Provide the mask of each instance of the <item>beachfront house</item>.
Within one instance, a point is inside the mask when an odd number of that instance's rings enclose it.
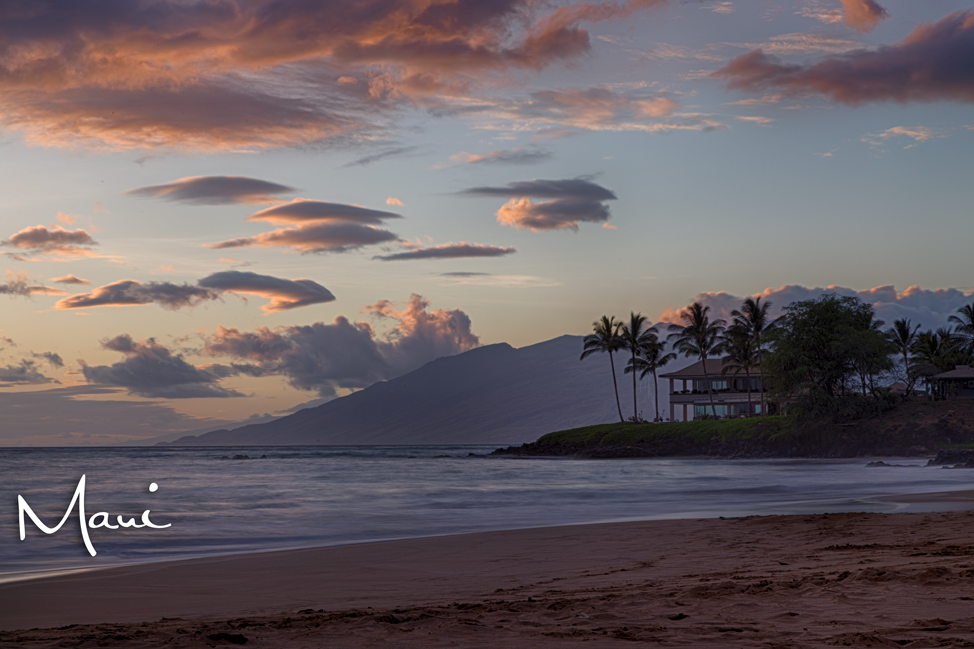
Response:
[[[954,369],[931,376],[927,380],[927,387],[928,397],[935,400],[960,398],[965,399],[974,398],[974,367],[966,365],[957,365]]]
[[[660,378],[669,380],[670,421],[686,421],[712,415],[711,404],[707,388],[703,360],[681,370],[660,375]],[[723,358],[714,358],[706,360],[706,371],[713,394],[714,408],[718,417],[739,417],[748,415],[748,378],[743,372],[735,376],[731,373],[721,374],[725,367]],[[751,371],[750,382],[751,415],[761,414],[761,396],[765,388],[762,382],[760,368]],[[771,404],[765,403],[771,411]]]

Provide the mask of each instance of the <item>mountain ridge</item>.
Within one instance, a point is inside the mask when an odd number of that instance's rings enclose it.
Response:
[[[156,444],[160,446],[238,445],[443,444],[520,443],[531,441],[550,431],[618,420],[608,361],[592,359],[580,363],[583,336],[565,335],[543,342],[516,349],[506,343],[489,344],[457,355],[435,359],[408,374],[375,384],[351,394],[268,422],[215,431]],[[622,388],[623,412],[633,409]],[[617,379],[622,379],[621,369],[617,363]]]

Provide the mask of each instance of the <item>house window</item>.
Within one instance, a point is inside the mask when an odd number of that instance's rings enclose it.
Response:
[[[698,404],[694,404],[694,419],[702,418],[706,416],[713,416],[713,411],[709,404],[702,405]],[[725,403],[724,405],[715,405],[714,407],[717,417],[721,418],[728,416],[728,407]]]
[[[735,390],[743,392],[748,391],[748,382],[750,379],[750,391],[755,392],[759,391],[759,380],[756,378],[749,378],[751,379],[746,378],[739,378],[735,379]]]
[[[728,381],[725,379],[710,379],[711,390],[715,391],[728,389]],[[701,392],[707,392],[706,382],[705,380],[694,380],[694,390]]]

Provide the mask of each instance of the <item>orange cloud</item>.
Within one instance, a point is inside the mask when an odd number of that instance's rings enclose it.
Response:
[[[53,278],[49,281],[56,283],[70,284],[77,285],[90,285],[92,282],[88,280],[76,277],[71,274],[65,276]]]
[[[0,245],[9,246],[28,253],[54,256],[60,258],[87,257],[98,256],[90,248],[98,244],[88,232],[82,229],[71,231],[60,226],[56,226],[50,229],[42,225],[25,228],[11,236],[8,240],[3,241]]]

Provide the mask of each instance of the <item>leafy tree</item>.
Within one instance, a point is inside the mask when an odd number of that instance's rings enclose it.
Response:
[[[640,371],[640,379],[644,378],[647,373],[652,373],[654,384],[655,421],[660,421],[658,402],[658,389],[657,370],[663,367],[678,356],[674,353],[665,353],[666,344],[654,336],[652,340],[645,343],[641,346],[639,356],[631,360],[625,369],[625,373]]]
[[[862,386],[869,389],[875,398],[877,407],[881,407],[884,397],[875,385],[874,377],[892,368],[891,356],[896,350],[881,330],[882,322],[875,320],[872,307],[855,297],[841,297],[834,294],[823,294],[821,298],[793,303],[784,308],[785,313],[769,336],[774,351],[766,355],[763,368],[775,394],[780,398],[796,399],[795,409],[802,418],[836,418],[861,415],[865,401],[849,391],[849,380],[860,379]]]
[[[633,366],[642,346],[648,344],[657,339],[657,331],[654,327],[644,328],[648,319],[640,313],[631,313],[630,321],[622,325],[621,336],[625,347],[630,351],[631,355],[629,366]],[[633,422],[639,422],[637,403],[637,384],[635,372],[632,372],[633,386],[634,408]]]
[[[620,334],[622,323],[616,322],[614,316],[603,316],[593,323],[593,333],[585,337],[583,341],[583,352],[579,360],[583,360],[588,356],[597,352],[602,353],[608,353],[612,372],[612,376],[620,422],[624,421],[619,400],[617,381],[614,369],[613,352],[618,351],[624,348],[624,344]]]
[[[858,309],[853,316],[853,328],[847,335],[847,347],[852,358],[853,366],[860,381],[862,397],[875,392],[876,388],[874,382],[876,376],[891,369],[892,365],[890,357],[895,351],[887,336],[881,331],[885,323],[881,320],[877,320],[871,307],[867,309]]]
[[[896,346],[898,353],[902,355],[907,388],[906,395],[912,395],[914,386],[917,380],[918,376],[914,363],[911,363],[910,354],[918,339],[919,323],[914,327],[909,319],[898,319],[893,322],[893,327],[887,333],[892,343]]]
[[[959,308],[957,312],[961,316],[952,315],[948,318],[948,322],[956,324],[956,332],[962,339],[962,345],[966,354],[970,355],[974,355],[974,303]]]
[[[712,414],[716,419],[716,411],[706,361],[709,357],[718,355],[722,353],[724,344],[722,336],[726,322],[722,319],[710,320],[709,315],[710,307],[694,301],[681,315],[683,326],[675,323],[670,325],[667,341],[672,343],[677,352],[681,353],[686,357],[697,357],[702,361],[706,385],[712,409]]]
[[[762,298],[760,296],[756,298],[749,297],[745,299],[740,310],[734,310],[729,314],[734,318],[733,327],[749,332],[752,339],[752,350],[756,357],[756,365],[760,365],[764,351],[764,345],[768,335],[775,325],[776,320],[770,318],[769,312],[772,305],[771,302],[761,302]],[[766,414],[765,391],[762,384],[761,397],[761,415]]]

